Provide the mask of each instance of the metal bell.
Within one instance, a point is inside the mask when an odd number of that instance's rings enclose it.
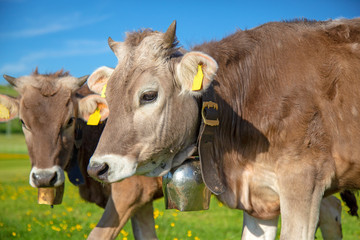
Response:
[[[191,211],[206,210],[209,208],[211,193],[209,189],[205,185],[202,178],[199,158],[192,158],[186,160],[183,164],[176,168],[170,170],[170,172],[163,177],[163,189],[166,209],[177,209],[181,211]]]

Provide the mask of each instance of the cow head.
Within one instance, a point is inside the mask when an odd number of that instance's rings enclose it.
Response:
[[[173,22],[165,33],[147,30],[128,34],[125,42],[115,42],[109,37],[109,45],[117,57],[119,62],[114,72],[108,81],[106,95],[110,111],[107,123],[95,152],[90,161],[88,172],[94,177],[106,182],[114,182],[136,174],[144,174],[150,176],[161,176],[165,174],[172,168],[182,163],[196,148],[197,135],[199,124],[199,108],[196,98],[209,86],[217,71],[217,63],[213,58],[201,52],[191,52],[185,53],[178,48],[175,34],[176,22]],[[198,75],[199,65],[203,75],[200,87],[193,91],[193,78]]]
[[[74,144],[75,136],[75,120],[79,116],[86,120],[88,117],[100,104],[106,106],[106,101],[98,95],[92,94],[81,99],[75,92],[84,84],[88,77],[75,78],[67,72],[59,71],[53,74],[42,75],[36,70],[32,75],[16,78],[4,75],[4,78],[19,92],[19,97],[15,99],[4,95],[0,95],[0,107],[2,107],[2,114],[0,114],[0,121],[7,121],[16,117],[20,119],[25,137],[29,155],[32,165],[29,181],[31,186],[36,187],[57,187],[63,184],[64,180],[64,170],[69,163]],[[102,118],[106,118],[107,111],[105,110],[101,111]]]

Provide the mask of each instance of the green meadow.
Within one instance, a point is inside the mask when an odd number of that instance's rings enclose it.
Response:
[[[30,171],[30,162],[26,153],[26,147],[23,135],[19,134],[14,134],[10,136],[0,135],[0,239],[37,239],[41,240],[48,239],[86,239],[89,233],[96,225],[102,214],[103,210],[94,204],[86,202],[79,197],[77,188],[67,181],[65,185],[65,191],[63,203],[50,208],[50,206],[37,204],[37,190],[31,187],[28,182],[28,175]],[[224,240],[241,239],[242,217],[242,211],[236,210],[231,210],[224,206],[213,197],[211,201],[210,209],[206,211],[194,212],[181,212],[174,210],[165,210],[163,198],[154,202],[154,216],[156,224],[156,229],[159,239],[170,240]],[[348,215],[344,205],[342,216],[344,239],[360,239],[360,220]],[[131,228],[132,224],[128,223],[116,239],[129,240],[134,239]],[[319,230],[316,235],[318,239],[322,239]]]

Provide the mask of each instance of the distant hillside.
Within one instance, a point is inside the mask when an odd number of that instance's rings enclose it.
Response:
[[[0,85],[0,94],[5,94],[11,96],[18,96],[18,93],[9,85]]]
[[[0,134],[4,134],[5,133],[9,134],[14,133],[22,133],[22,130],[21,123],[18,118],[6,123],[0,123]],[[4,94],[10,96],[14,96],[12,97],[18,96],[18,93],[9,85],[0,85],[0,94]]]

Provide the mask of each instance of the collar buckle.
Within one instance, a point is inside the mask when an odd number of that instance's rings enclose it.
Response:
[[[201,113],[203,121],[205,125],[213,126],[217,126],[219,125],[218,112],[218,104],[214,102],[210,101],[204,101],[202,105],[202,108]]]

